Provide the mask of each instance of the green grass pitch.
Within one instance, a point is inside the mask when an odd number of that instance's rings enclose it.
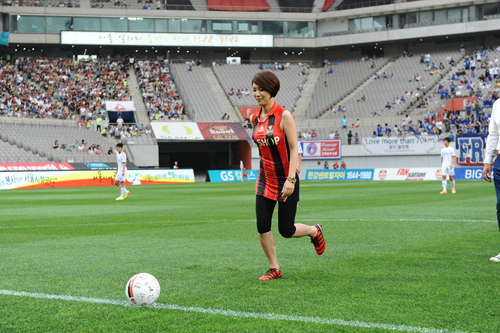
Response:
[[[317,256],[309,239],[283,239],[273,224],[283,279],[262,282],[257,279],[270,267],[258,241],[255,223],[255,183],[208,183],[177,185],[129,186],[132,195],[125,201],[114,201],[120,191],[114,187],[0,191],[0,332],[386,332],[399,331],[435,333],[444,332],[500,332],[500,263],[491,263],[488,258],[500,253],[500,235],[496,221],[494,186],[485,182],[457,181],[457,194],[439,195],[441,181],[431,182],[302,182],[297,221],[309,224],[322,222],[327,247],[323,256]],[[157,308],[123,306],[126,300],[124,287],[130,276],[146,271],[158,279],[162,289]]]

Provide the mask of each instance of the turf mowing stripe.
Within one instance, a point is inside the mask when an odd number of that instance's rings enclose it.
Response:
[[[226,222],[254,222],[254,219],[239,219],[237,220],[204,220],[182,221],[177,220],[175,221],[146,221],[130,222],[108,223],[93,223],[79,224],[57,225],[44,225],[22,226],[8,226],[4,227],[0,226],[0,229],[12,229],[35,228],[65,227],[75,227],[98,226],[127,225],[152,224],[171,223],[203,223]],[[296,219],[296,222],[329,222],[333,221],[350,222],[369,222],[373,221],[384,222],[454,222],[477,223],[497,223],[497,220],[470,220],[448,219]]]
[[[356,321],[349,321],[338,319],[331,319],[316,317],[281,315],[270,313],[257,313],[215,309],[210,309],[195,307],[188,307],[176,305],[164,304],[155,303],[151,308],[203,313],[213,315],[220,315],[234,317],[238,317],[258,319],[291,321],[312,323],[317,324],[342,326],[366,328],[378,328],[393,331],[423,333],[467,333],[462,331],[452,331],[445,329],[441,329],[418,327],[402,325],[396,325],[375,323],[371,323]],[[72,296],[66,295],[54,295],[39,293],[32,293],[7,290],[0,290],[0,295],[28,297],[42,299],[48,299],[80,302],[115,305],[122,306],[133,306],[130,302],[124,301]]]

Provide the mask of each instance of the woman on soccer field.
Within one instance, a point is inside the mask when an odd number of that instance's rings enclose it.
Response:
[[[253,138],[259,148],[260,158],[260,168],[256,188],[256,207],[257,227],[260,242],[270,264],[270,269],[258,280],[269,280],[283,277],[277,259],[275,240],[271,230],[272,215],[277,201],[279,210],[278,217],[278,225],[280,234],[286,238],[292,237],[296,238],[309,236],[318,255],[323,254],[325,247],[321,224],[310,226],[303,224],[295,223],[295,218],[299,196],[299,180],[296,172],[298,153],[297,133],[295,123],[290,112],[277,104],[274,99],[280,89],[280,82],[276,75],[271,72],[261,72],[252,77],[253,95],[261,109],[252,115],[250,120],[253,126]]]

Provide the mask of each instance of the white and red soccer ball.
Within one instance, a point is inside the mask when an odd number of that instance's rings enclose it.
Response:
[[[128,299],[132,304],[140,306],[144,305],[149,306],[155,303],[158,298],[160,294],[160,286],[156,278],[150,274],[146,273],[139,273],[130,278],[127,284],[125,289],[125,293]]]

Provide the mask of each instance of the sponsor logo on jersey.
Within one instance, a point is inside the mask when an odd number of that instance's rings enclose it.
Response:
[[[264,139],[256,139],[256,143],[260,146],[273,146],[278,144],[280,138],[277,136],[273,138],[271,137]]]

